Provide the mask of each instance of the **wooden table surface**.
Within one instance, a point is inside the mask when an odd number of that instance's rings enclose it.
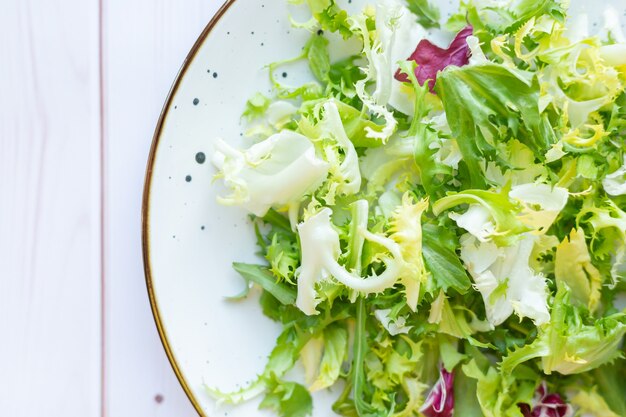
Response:
[[[140,241],[140,210],[145,166],[155,124],[170,86],[186,54],[205,25],[221,4],[221,0],[50,0],[4,0],[0,16],[0,221],[0,416],[13,417],[50,416],[55,417],[196,416],[175,377],[158,338],[145,290]]]

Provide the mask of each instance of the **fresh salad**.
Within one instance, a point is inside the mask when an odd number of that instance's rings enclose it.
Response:
[[[433,0],[379,0],[350,15],[333,0],[302,0],[313,16],[307,21],[293,21],[294,26],[311,34],[299,57],[269,65],[273,94],[251,96],[244,113],[250,146],[240,150],[223,140],[217,140],[214,161],[223,188],[220,203],[246,208],[252,215],[261,257],[259,264],[233,263],[247,284],[261,287],[260,304],[265,315],[283,327],[261,375],[237,393],[206,387],[210,395],[223,403],[240,403],[261,395],[260,406],[286,417],[309,416],[313,411],[311,393],[333,387],[338,394],[332,410],[317,410],[318,415],[367,416],[519,417],[626,416],[626,363],[623,358],[626,321],[626,43],[616,10],[606,9],[604,26],[591,32],[585,16],[569,16],[566,0],[468,0],[451,16],[443,20]],[[281,70],[296,61],[308,62],[313,81],[296,86],[286,84]],[[287,380],[285,376],[298,360],[305,367],[304,383]],[[331,49],[357,44],[354,54],[331,61]]]

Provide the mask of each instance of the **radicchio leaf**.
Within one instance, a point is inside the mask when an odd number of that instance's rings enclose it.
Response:
[[[572,417],[574,413],[571,405],[565,403],[559,394],[553,393],[548,393],[547,386],[545,381],[537,388],[533,402],[533,408],[528,404],[522,403],[518,405],[524,417]]]
[[[426,417],[452,417],[454,409],[454,393],[453,389],[454,377],[454,373],[448,371],[442,366],[440,373],[440,377],[428,395],[425,402],[419,411]]]
[[[451,65],[458,66],[463,66],[469,64],[470,49],[467,43],[466,39],[473,34],[473,27],[469,24],[457,34],[454,39],[446,49],[440,48],[429,41],[424,39],[419,42],[415,50],[407,60],[414,61],[417,65],[414,71],[420,86],[430,80],[429,85],[430,90],[433,94],[438,72]],[[395,74],[395,79],[401,82],[410,82],[407,74],[403,73],[398,69]]]

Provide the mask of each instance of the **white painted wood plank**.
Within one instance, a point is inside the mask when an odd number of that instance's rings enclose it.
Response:
[[[137,416],[197,416],[175,377],[160,343],[150,309],[145,286],[141,256],[140,227],[140,211],[145,166],[154,128],[171,84],[187,53],[206,24],[222,3],[215,0],[138,0],[131,2],[120,0],[106,0],[104,12],[105,43],[104,54],[105,71],[106,171],[106,217],[107,221],[106,242],[106,403],[107,415],[112,417]]]
[[[98,36],[98,0],[67,0],[62,3],[31,0],[9,0],[3,2],[0,18],[0,336],[0,415],[16,417],[53,416],[75,417],[96,416],[100,413],[100,135]]]

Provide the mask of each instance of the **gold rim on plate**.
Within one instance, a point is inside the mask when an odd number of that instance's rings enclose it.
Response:
[[[150,209],[149,205],[154,163],[165,121],[174,97],[181,83],[197,53],[215,26],[235,0],[226,0],[204,29],[194,44],[184,61],[169,92],[155,129],[148,159],[145,176],[141,215],[142,233],[142,243],[144,271],[148,294],[153,315],[160,338],[168,359],[181,386],[195,409],[201,417],[208,417],[204,412],[181,371],[171,348],[162,322],[157,300],[153,287],[151,269],[149,235],[149,221]]]

